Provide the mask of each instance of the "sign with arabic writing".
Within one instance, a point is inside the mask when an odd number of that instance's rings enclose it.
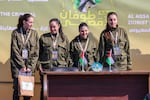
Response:
[[[119,19],[119,26],[124,27],[129,35],[129,37],[131,45],[131,49],[138,49],[140,50],[142,54],[150,54],[150,49],[148,44],[150,41],[149,36],[150,38],[150,27],[149,29],[150,23],[150,9],[149,5],[150,1],[148,0],[85,0],[81,0],[83,3],[79,2],[77,7],[75,7],[76,2],[80,0],[1,0],[0,1],[0,35],[1,33],[0,42],[0,62],[4,63],[5,62],[9,59],[10,53],[10,37],[11,33],[16,27],[18,21],[18,17],[22,14],[26,13],[30,13],[35,17],[34,24],[34,29],[38,30],[39,36],[44,33],[49,31],[49,25],[48,23],[51,18],[56,17],[60,19],[63,26],[64,33],[68,36],[69,40],[73,39],[77,34],[78,36],[78,25],[82,22],[86,22],[89,26],[91,31],[98,40],[100,35],[100,34],[103,29],[105,28],[106,24],[106,19],[107,13],[111,11],[115,11],[118,13]],[[84,10],[79,8],[85,2],[88,2],[88,9]],[[91,2],[95,2],[91,4]]]

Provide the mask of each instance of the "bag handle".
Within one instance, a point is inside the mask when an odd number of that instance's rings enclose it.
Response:
[[[28,76],[32,76],[32,71],[28,72],[25,72],[19,71],[19,75]]]

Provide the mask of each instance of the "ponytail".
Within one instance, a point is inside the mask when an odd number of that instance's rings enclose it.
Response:
[[[19,17],[17,27],[19,30],[22,26],[23,28],[23,23],[24,19],[26,21],[28,21],[29,16],[30,17],[34,17],[30,14],[26,13],[27,14],[21,15]]]

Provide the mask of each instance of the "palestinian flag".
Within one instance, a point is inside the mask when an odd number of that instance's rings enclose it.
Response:
[[[75,8],[79,10],[81,12],[87,12],[88,9],[96,6],[96,4],[101,2],[101,0],[74,0],[74,4]]]
[[[86,66],[87,65],[87,61],[85,57],[85,53],[86,52],[82,51],[80,57],[79,62],[81,66]]]
[[[110,50],[109,52],[108,50],[106,61],[106,62],[110,67],[113,63],[114,65],[114,61],[111,55],[112,55],[112,50]]]

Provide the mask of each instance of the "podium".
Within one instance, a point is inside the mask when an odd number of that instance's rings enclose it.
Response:
[[[45,72],[43,73],[44,81],[44,100],[143,100],[145,95],[150,92],[150,72],[142,71],[123,71],[119,72]]]

